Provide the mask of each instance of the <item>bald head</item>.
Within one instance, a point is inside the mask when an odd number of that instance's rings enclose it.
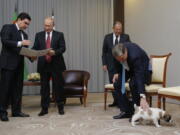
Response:
[[[47,17],[46,19],[45,17],[44,24],[44,30],[47,32],[51,32],[53,29],[54,25],[54,21],[51,17]]]

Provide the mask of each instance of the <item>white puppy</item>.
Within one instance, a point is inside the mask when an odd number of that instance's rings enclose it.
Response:
[[[171,115],[170,115],[165,111],[161,109],[157,108],[150,108],[146,111],[145,112],[142,108],[135,105],[134,108],[135,106],[135,113],[132,117],[131,122],[132,126],[135,126],[136,122],[136,121],[141,120],[149,120],[153,121],[156,127],[162,127],[159,125],[160,119],[162,119],[167,122],[171,122],[172,121],[171,119]]]

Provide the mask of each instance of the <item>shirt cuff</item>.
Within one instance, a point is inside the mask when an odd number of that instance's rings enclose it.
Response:
[[[21,47],[22,45],[22,41],[18,41],[17,47]]]
[[[141,99],[142,98],[146,98],[145,94],[140,94]]]

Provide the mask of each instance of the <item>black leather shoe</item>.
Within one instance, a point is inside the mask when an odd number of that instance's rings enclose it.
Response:
[[[1,115],[0,116],[1,121],[9,121],[8,117],[6,116],[8,115],[3,114]]]
[[[47,114],[48,114],[48,109],[42,109],[40,113],[39,112],[38,116],[43,116]]]
[[[13,112],[12,117],[30,117],[30,115],[29,114],[25,114],[25,113],[20,112],[18,113],[14,113]]]
[[[113,102],[114,103],[107,105],[110,107],[117,107],[119,105],[117,103]]]
[[[113,116],[113,119],[117,119],[130,118],[132,117],[132,114],[123,112],[122,111],[119,115],[115,116]]]
[[[64,115],[65,114],[64,109],[64,105],[63,104],[58,106],[58,111],[60,115]]]
[[[59,114],[62,115],[66,114],[65,113],[64,110],[59,110]]]

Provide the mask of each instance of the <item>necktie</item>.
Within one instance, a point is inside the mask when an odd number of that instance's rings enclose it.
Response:
[[[23,31],[22,30],[18,30],[18,32],[19,32],[21,36],[21,40],[24,40]]]
[[[46,45],[46,49],[50,48],[51,47],[50,34],[49,32],[47,33],[48,37],[47,35]],[[49,64],[51,61],[51,56],[47,55],[46,56],[46,60]]]
[[[18,30],[20,34],[22,34],[22,30]]]
[[[122,66],[122,85],[121,90],[122,94],[125,94],[125,69],[123,63]]]
[[[118,36],[116,36],[115,43],[116,46],[118,43]]]

